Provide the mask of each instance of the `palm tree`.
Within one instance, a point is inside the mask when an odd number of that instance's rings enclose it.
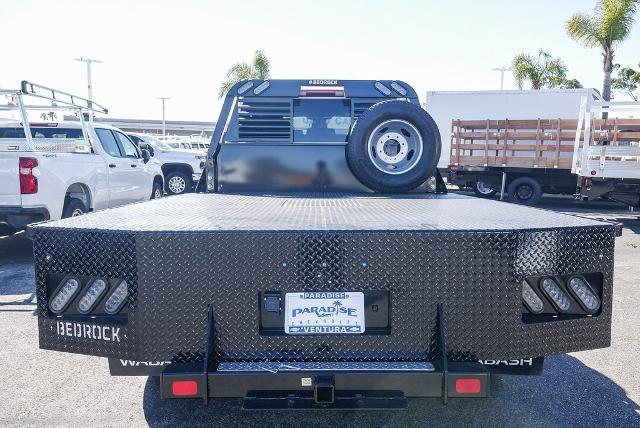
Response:
[[[268,79],[270,74],[269,65],[269,61],[265,54],[262,50],[256,50],[251,64],[244,62],[239,62],[234,65],[228,70],[225,81],[221,84],[218,96],[220,100],[232,86],[241,80],[250,79]]]
[[[574,14],[566,23],[566,31],[569,36],[589,48],[598,46],[602,49],[604,78],[602,96],[606,101],[610,101],[611,91],[611,75],[613,68],[614,50],[620,42],[624,40],[629,34],[633,23],[638,0],[598,0],[592,15],[582,13]]]
[[[41,112],[40,118],[41,118],[46,121],[49,120],[53,121],[53,120],[57,119],[57,114],[54,112],[47,112],[49,113],[44,112],[42,114]]]
[[[526,53],[519,54],[513,59],[511,67],[513,71],[514,78],[519,89],[523,89],[524,83],[528,81],[531,85],[532,89],[551,88],[561,87],[565,88],[582,87],[576,79],[566,80],[567,68],[561,59],[552,57],[550,53],[540,48],[537,57]]]

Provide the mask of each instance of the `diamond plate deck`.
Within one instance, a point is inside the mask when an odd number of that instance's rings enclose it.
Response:
[[[140,203],[39,225],[37,229],[54,229],[67,228],[114,231],[151,232],[183,231],[188,232],[221,231],[305,231],[318,230],[387,231],[410,230],[482,230],[495,231],[545,229],[565,227],[601,226],[603,222],[538,209],[459,195],[411,194],[394,196],[322,194],[295,195],[233,194],[188,194]]]
[[[436,303],[444,303],[449,357],[456,360],[525,358],[608,346],[610,342],[613,254],[616,228],[613,224],[493,201],[453,195],[358,196],[330,195],[289,196],[208,194],[177,196],[38,225],[33,230],[41,348],[137,360],[171,360],[183,362],[202,361],[208,305],[213,304],[215,316],[215,344],[213,358],[220,362],[425,361],[435,357]],[[360,291],[373,289],[390,290],[391,300],[391,334],[346,336],[262,336],[258,327],[258,297],[260,291]],[[125,278],[130,286],[128,324],[120,326],[121,342],[108,342],[56,334],[58,319],[48,311],[47,277],[54,273]],[[603,273],[602,310],[598,316],[532,324],[522,323],[521,280],[531,275],[565,275],[592,272]]]

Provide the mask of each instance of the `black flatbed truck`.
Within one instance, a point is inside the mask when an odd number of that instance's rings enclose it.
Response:
[[[243,398],[244,408],[403,408],[411,397],[486,397],[491,370],[514,371],[478,362],[528,361],[516,369],[522,374],[539,373],[544,355],[605,347],[610,344],[614,241],[621,229],[614,224],[497,202],[447,194],[436,168],[439,141],[426,113],[419,110],[415,93],[406,83],[395,81],[270,81],[241,81],[228,93],[213,137],[205,172],[199,187],[206,193],[176,196],[37,225],[28,230],[34,242],[40,348],[107,357],[117,372],[117,361],[143,362],[133,366],[139,374],[152,374],[160,365],[162,398]]]

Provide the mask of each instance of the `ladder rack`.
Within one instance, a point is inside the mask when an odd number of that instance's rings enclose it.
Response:
[[[0,96],[4,95],[9,100],[5,103],[0,105],[0,111],[19,111],[22,126],[24,130],[27,145],[30,151],[36,151],[36,146],[34,143],[27,114],[27,110],[45,110],[49,111],[62,110],[67,110],[76,111],[80,120],[86,146],[87,148],[91,146],[84,117],[84,113],[99,113],[108,114],[108,109],[94,101],[62,91],[51,88],[24,80],[20,84],[20,89],[0,89]],[[24,101],[24,97],[30,97],[52,101],[50,106],[40,105],[27,105]]]

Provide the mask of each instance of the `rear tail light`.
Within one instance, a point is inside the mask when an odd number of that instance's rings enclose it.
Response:
[[[561,312],[567,312],[571,307],[571,301],[567,295],[560,287],[558,283],[552,278],[543,279],[541,287],[543,290]]]
[[[107,283],[104,279],[98,278],[91,283],[80,300],[78,304],[78,311],[84,314],[89,313],[96,303],[107,289]]]
[[[116,288],[106,301],[105,306],[105,312],[110,315],[113,315],[119,312],[124,304],[127,298],[128,292],[128,287],[126,281],[123,280]]]
[[[20,191],[21,194],[33,194],[38,192],[38,181],[37,177],[33,173],[33,168],[38,167],[38,161],[36,158],[28,157],[19,157],[19,169]]]
[[[598,310],[601,304],[599,299],[593,291],[587,282],[583,278],[579,277],[574,277],[569,280],[568,284],[570,289],[584,307],[588,312],[594,312]]]
[[[531,313],[538,314],[542,312],[544,308],[544,304],[542,300],[533,289],[526,281],[523,281],[522,286],[522,297],[526,307]]]
[[[58,314],[62,313],[71,301],[76,294],[80,287],[80,283],[77,279],[73,278],[68,278],[62,284],[54,293],[52,299],[50,300],[49,307],[54,313]]]

